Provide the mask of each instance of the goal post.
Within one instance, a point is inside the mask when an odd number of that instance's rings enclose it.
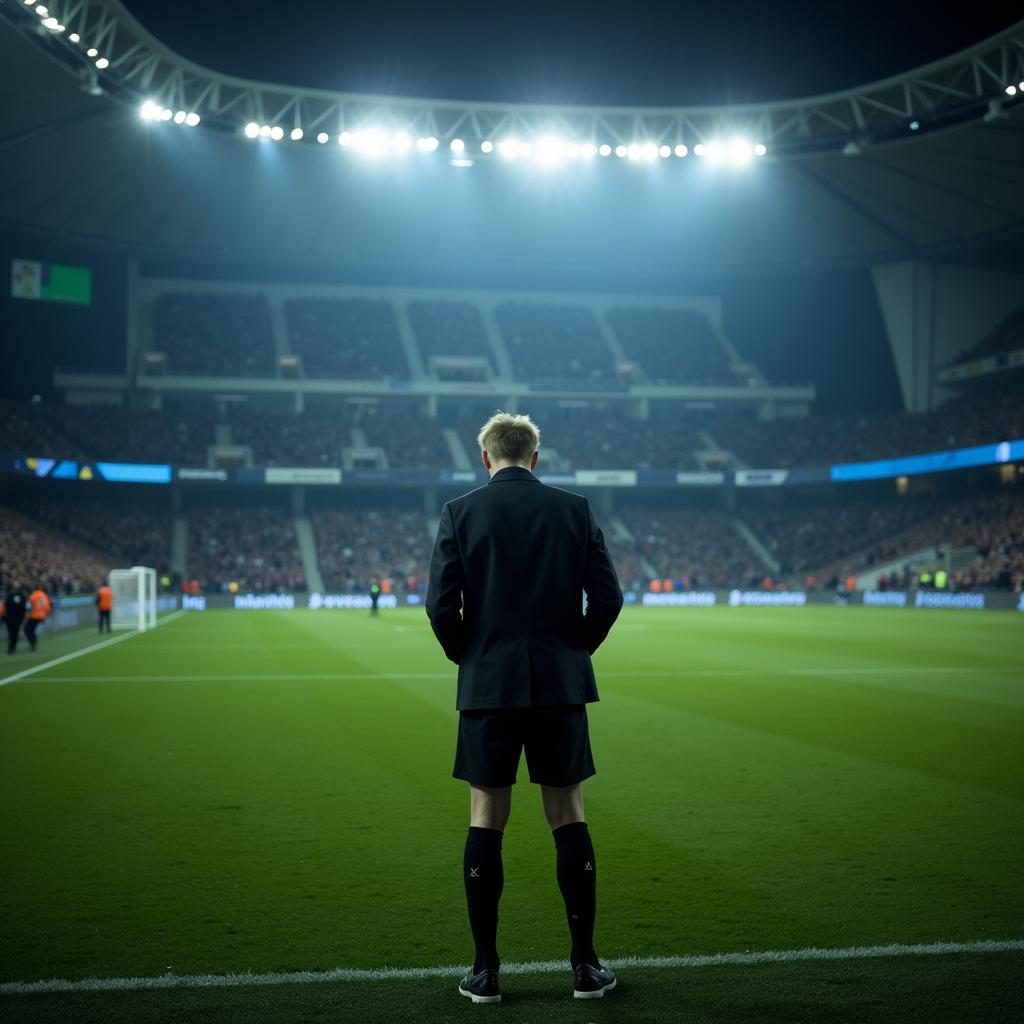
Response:
[[[113,605],[111,617],[112,628],[118,629],[133,628],[141,632],[156,625],[157,602],[156,569],[135,565],[129,569],[115,569],[109,573],[109,584],[113,594]]]

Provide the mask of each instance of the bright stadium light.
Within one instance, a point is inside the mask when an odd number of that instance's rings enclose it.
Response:
[[[76,44],[80,42],[80,35],[77,33],[70,33],[68,38],[71,42]]]
[[[464,157],[459,157],[448,160],[451,166],[463,168],[474,166],[474,160]]]
[[[760,157],[765,156],[767,151],[766,147],[763,143],[759,143],[754,146],[754,155]]]
[[[388,140],[381,131],[374,129],[359,131],[352,135],[352,143],[357,152],[365,156],[376,157],[381,155],[387,150]]]
[[[109,61],[106,57],[101,57],[95,61],[95,65],[98,69],[102,70],[106,69],[109,65]]]
[[[734,166],[743,166],[749,163],[753,156],[753,148],[749,141],[741,138],[735,138],[730,141],[728,148],[728,156],[730,163]]]
[[[338,144],[342,146],[349,146],[353,140],[352,133],[343,130],[338,137]]]
[[[48,29],[56,29],[59,24],[58,19],[52,16],[49,16],[44,19],[41,24]]]
[[[643,155],[643,149],[640,144],[636,143],[628,145],[627,153],[630,160],[637,161],[641,159]]]
[[[172,117],[172,111],[168,108],[162,108],[160,112],[160,121],[170,121]]]
[[[703,143],[699,143],[695,145],[693,151],[696,156],[700,157],[704,157],[706,154],[706,148]]]
[[[527,142],[520,142],[518,146],[518,155],[521,157],[526,158],[530,157],[532,150],[532,145]]]
[[[642,146],[642,156],[644,160],[652,161],[658,158],[658,148],[656,144],[652,143],[647,143]]]
[[[271,127],[268,125],[262,125],[259,130],[259,134],[262,139],[270,138],[271,134]]]
[[[187,115],[185,111],[179,110],[174,114],[173,119],[176,124],[184,124]]]
[[[612,147],[608,144],[601,144],[598,151],[601,157],[609,157],[612,152]]]
[[[407,152],[412,147],[412,140],[408,133],[404,132],[397,132],[392,139],[392,145],[395,151],[401,153]]]
[[[662,145],[659,149],[659,156],[662,158],[669,158],[672,154],[672,150],[670,146],[666,145]]]
[[[284,131],[282,127],[278,126],[273,126],[270,133],[271,137],[274,141],[280,141],[284,135]]]
[[[583,144],[581,148],[581,154],[584,159],[592,159],[597,155],[598,149],[594,143],[589,142]]]
[[[46,17],[49,13],[48,8],[42,5],[40,5],[35,8],[35,12],[41,17]]]
[[[140,112],[141,118],[145,121],[154,121],[159,119],[162,108],[152,100],[147,100],[141,105]]]
[[[484,153],[492,153],[494,149],[494,145],[492,141],[488,140],[484,140],[481,145],[481,151]]]
[[[194,127],[198,125],[201,119],[199,114],[193,111],[187,114],[185,124],[190,127]]]
[[[682,144],[677,144],[674,149],[675,156],[679,158],[685,158],[688,153],[688,149],[686,145]]]
[[[433,152],[438,148],[439,142],[437,138],[432,136],[419,138],[417,141],[417,148],[422,152]]]
[[[518,154],[518,142],[514,139],[506,139],[498,144],[498,150],[500,155],[508,159],[514,159]]]
[[[247,137],[253,139],[257,138],[260,133],[260,127],[256,122],[251,122],[246,125],[244,130]]]
[[[87,57],[94,58],[98,56],[98,50],[94,47],[90,47],[86,52]]]
[[[615,156],[621,159],[627,157],[628,149],[624,144],[620,144],[615,147]]]
[[[457,138],[451,140],[449,147],[452,153],[457,154],[462,154],[465,149],[465,145],[464,140]]]
[[[562,147],[558,140],[550,136],[545,136],[537,142],[534,152],[535,159],[543,165],[551,166],[555,164],[560,160],[562,153]]]
[[[579,144],[575,142],[568,142],[561,147],[562,154],[570,159],[578,159],[581,152],[581,148]]]
[[[1017,94],[1017,86],[1013,84],[1005,86],[1005,94],[1012,97]]]
[[[321,130],[316,137],[319,144],[326,144],[329,140],[329,136],[327,132]]]
[[[290,136],[291,141],[300,141],[303,137],[304,133],[302,129],[298,127],[291,129]]]

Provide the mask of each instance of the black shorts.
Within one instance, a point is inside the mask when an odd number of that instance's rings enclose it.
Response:
[[[515,783],[520,756],[524,746],[531,783],[563,788],[581,782],[596,773],[591,751],[586,704],[485,710],[465,710],[460,712],[458,739],[453,776],[480,787],[501,788]]]

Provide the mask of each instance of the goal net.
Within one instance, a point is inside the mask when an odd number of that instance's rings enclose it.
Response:
[[[109,575],[109,584],[113,594],[111,621],[112,628],[132,628],[143,631],[156,625],[157,605],[156,571],[152,568],[135,566],[129,569],[112,570]]]

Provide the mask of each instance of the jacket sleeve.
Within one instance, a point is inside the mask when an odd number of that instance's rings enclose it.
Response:
[[[458,663],[465,647],[465,625],[462,617],[463,567],[455,532],[453,515],[447,502],[443,508],[429,567],[428,584],[425,604],[426,612],[433,630],[446,656],[453,662]]]
[[[603,533],[596,523],[588,503],[586,509],[588,524],[588,537],[584,584],[584,588],[587,598],[587,606],[584,618],[584,635],[587,648],[592,655],[604,640],[620,612],[623,602],[623,595],[613,566],[605,545]]]

